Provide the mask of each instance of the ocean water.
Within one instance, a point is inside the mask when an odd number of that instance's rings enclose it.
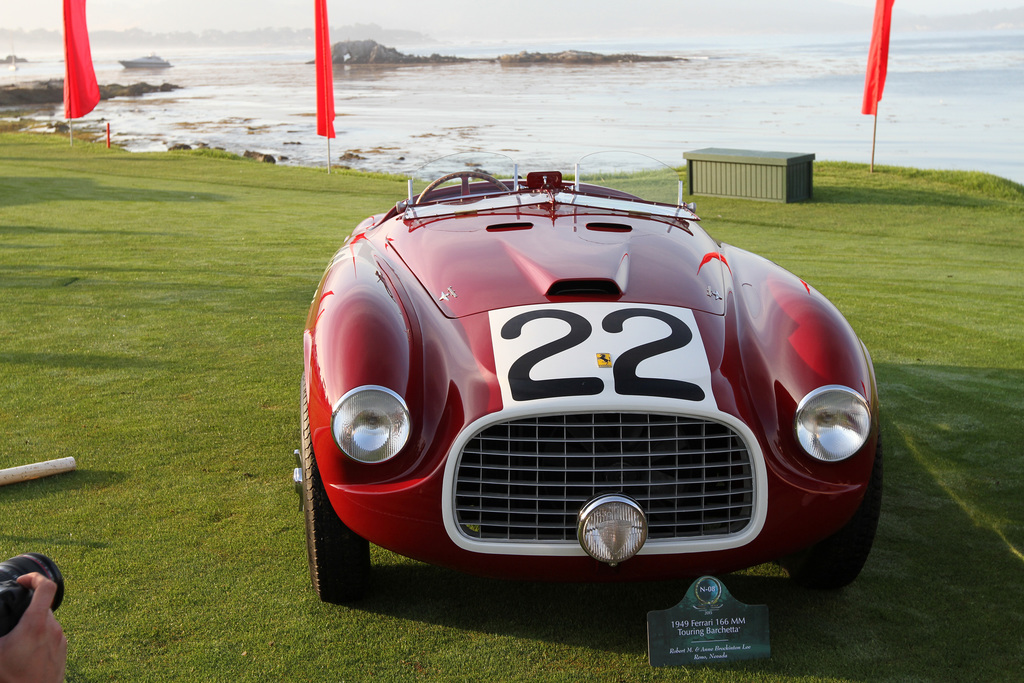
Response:
[[[395,67],[335,67],[336,137],[331,143],[332,162],[371,171],[409,172],[437,157],[465,150],[499,151],[518,160],[522,169],[568,169],[583,154],[609,149],[641,152],[672,165],[683,165],[683,152],[712,146],[815,154],[818,160],[870,162],[873,118],[860,114],[868,36],[816,35],[727,37],[648,41],[400,46],[402,52],[488,58],[523,50],[547,52],[569,49],[676,56],[679,62],[510,66],[493,62]],[[116,61],[142,53],[107,53],[94,44],[94,61],[100,83],[169,82],[182,86],[179,91],[105,101],[74,126],[99,128],[109,121],[114,142],[134,151],[161,150],[178,143],[269,153],[292,164],[326,165],[327,141],[315,135],[315,77],[312,49],[167,50],[162,53],[175,67],[158,71],[123,70]],[[1024,183],[1024,32],[921,33],[892,36],[888,81],[878,112],[876,164],[984,171]],[[62,76],[60,54],[39,56],[16,72],[0,72],[0,84]],[[61,106],[39,115],[42,120],[63,118]]]

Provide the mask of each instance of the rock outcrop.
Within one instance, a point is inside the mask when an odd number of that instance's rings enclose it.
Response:
[[[0,106],[59,104],[63,102],[63,79],[53,79],[46,81],[39,81],[22,85],[11,85],[0,87]],[[169,92],[180,88],[180,86],[166,83],[157,86],[142,82],[127,85],[113,84],[99,86],[101,99],[109,99],[114,97],[135,96],[156,92]]]
[[[276,163],[276,158],[272,155],[250,150],[246,150],[242,156],[245,158],[251,159],[260,162],[274,164]]]
[[[417,64],[451,63],[473,61],[456,57],[433,54],[428,57],[404,54],[394,48],[382,45],[372,40],[341,41],[334,44],[332,50],[332,61],[336,64],[365,64],[388,65]]]
[[[355,65],[411,65],[463,63],[485,61],[496,61],[491,59],[473,59],[435,54],[428,56],[409,55],[371,40],[356,40],[334,43],[332,50],[332,59],[335,64]],[[631,54],[604,54],[573,50],[568,50],[556,53],[524,52],[502,55],[495,60],[502,64],[604,64],[628,62],[658,62],[677,61],[681,58],[666,56],[655,56]]]

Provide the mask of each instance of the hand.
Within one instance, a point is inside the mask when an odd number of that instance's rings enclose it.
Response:
[[[14,629],[0,640],[0,683],[59,683],[64,680],[66,664],[67,642],[62,629],[50,608],[57,589],[56,584],[39,573],[32,573],[18,577],[18,583],[34,592],[31,602]]]

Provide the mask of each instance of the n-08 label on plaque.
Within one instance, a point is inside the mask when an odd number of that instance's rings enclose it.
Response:
[[[770,657],[770,649],[767,606],[743,604],[733,598],[723,584],[716,577],[704,576],[693,583],[680,603],[671,609],[648,612],[648,639],[649,661],[652,666],[702,665],[723,662],[764,658]]]

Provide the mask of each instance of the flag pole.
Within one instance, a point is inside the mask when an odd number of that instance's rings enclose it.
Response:
[[[93,110],[100,100],[101,95],[95,74],[89,43],[88,30],[86,25],[85,0],[63,0],[64,45],[65,63],[64,94],[64,109],[65,117],[69,122],[69,135],[73,146],[73,131],[70,120],[83,117]]]
[[[891,14],[894,0],[877,0],[868,55],[864,94],[862,105],[862,114],[874,116],[873,127],[870,172],[873,174],[876,148],[878,115],[878,104],[882,98],[886,78],[891,26]]]
[[[873,173],[875,157],[875,151],[877,131],[877,123],[878,119],[877,108],[874,117],[874,121],[872,141],[871,163],[870,164],[869,173]]]
[[[331,161],[330,138],[335,137],[334,122],[335,114],[332,58],[332,50],[330,42],[326,0],[315,0],[315,21],[316,53],[315,57],[316,73],[317,119],[317,134],[327,138],[327,173],[331,174]]]

